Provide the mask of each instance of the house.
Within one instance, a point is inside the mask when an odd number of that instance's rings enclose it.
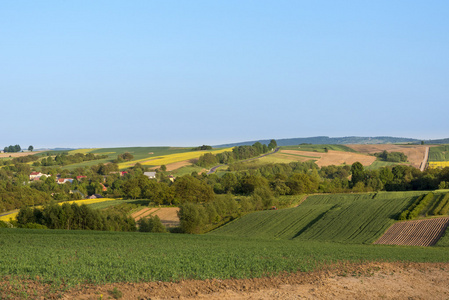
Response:
[[[121,171],[120,174],[120,176],[124,176],[129,172],[123,171]]]
[[[73,179],[71,178],[59,178],[58,180],[57,178],[57,183],[60,184],[66,184],[64,183],[68,182],[72,183],[73,181]]]
[[[144,175],[151,179],[155,179],[156,177],[156,172],[144,172],[143,176]]]
[[[43,175],[44,175],[43,173],[39,172],[31,172],[30,176],[29,174],[29,179],[31,180],[35,180]]]
[[[102,191],[107,191],[107,187],[105,187],[105,185],[101,183],[100,184],[102,187]]]
[[[102,195],[98,194],[94,194],[90,196],[89,195],[88,199],[93,199],[104,198]]]
[[[173,175],[169,175],[168,177],[171,182],[174,182],[175,178]]]
[[[86,178],[87,178],[87,176],[79,175],[81,176],[76,176],[77,181],[81,181],[81,179]]]

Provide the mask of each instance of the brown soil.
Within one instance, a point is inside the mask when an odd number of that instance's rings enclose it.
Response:
[[[372,154],[379,152],[381,152],[385,150],[389,152],[403,152],[408,158],[408,160],[413,167],[419,168],[424,158],[427,145],[404,145],[382,144],[373,144],[365,145],[359,144],[357,145],[345,145],[361,153]]]
[[[177,207],[167,207],[165,208],[161,208],[154,213],[154,215],[157,215],[160,219],[163,225],[167,227],[175,227],[179,226],[180,221],[177,212],[178,214],[179,208]]]
[[[216,279],[206,280],[187,280],[175,283],[171,282],[117,283],[98,286],[87,285],[61,293],[55,292],[49,286],[31,281],[21,283],[19,292],[17,283],[7,280],[0,282],[0,286],[5,295],[13,295],[9,299],[18,299],[26,292],[33,299],[67,299],[110,299],[115,295],[111,292],[115,289],[122,293],[121,299],[266,299],[376,299],[384,298],[389,299],[447,299],[449,295],[449,263],[374,263],[361,264],[339,264],[319,271],[307,273],[283,274],[276,277],[238,280],[234,279],[220,280]]]
[[[314,160],[317,158],[305,158],[296,155],[308,156],[313,157],[320,157],[316,161],[316,163],[319,167],[331,165],[340,165],[345,164],[350,165],[357,161],[361,163],[362,165],[367,166],[371,165],[376,159],[376,157],[363,154],[330,150],[326,153],[304,151],[292,150],[281,150],[280,153],[289,155],[291,159],[302,161],[307,160]]]
[[[8,153],[0,153],[0,158],[10,157],[11,156],[12,158],[16,157],[20,157],[25,156],[32,155],[43,152],[44,151],[35,151],[31,152],[26,152]]]
[[[420,246],[432,246],[438,241],[445,231],[449,223],[449,218],[444,217],[442,218],[438,218],[419,220],[400,222],[393,224],[375,244],[403,245]]]
[[[179,226],[179,218],[177,214],[180,208],[176,207],[170,207],[154,208],[150,208],[146,207],[132,214],[131,217],[135,219],[136,222],[142,218],[145,218],[151,216],[157,215],[160,219],[163,225],[167,227],[175,227]]]
[[[189,160],[186,160],[166,165],[167,171],[173,171],[182,167],[187,166],[194,164],[197,160],[198,159],[193,159]],[[153,166],[155,167],[152,167],[150,168],[154,170],[159,168],[162,166]]]

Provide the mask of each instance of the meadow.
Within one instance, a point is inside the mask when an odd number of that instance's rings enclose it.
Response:
[[[436,146],[430,147],[429,154],[429,162],[444,162],[449,161],[449,145],[443,145],[439,146]]]

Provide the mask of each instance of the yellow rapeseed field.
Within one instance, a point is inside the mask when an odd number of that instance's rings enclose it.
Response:
[[[68,203],[70,204],[77,203],[78,205],[87,204],[85,205],[90,204],[108,201],[114,200],[118,200],[114,198],[99,198],[97,199],[88,199],[78,200],[68,201],[59,203],[57,204],[61,205],[64,203]],[[0,217],[0,221],[8,221],[11,219],[15,219],[18,213],[18,210],[13,210],[15,211],[10,211],[12,212],[8,214]],[[42,208],[42,206],[36,206],[36,208]]]
[[[101,148],[89,148],[87,149],[80,149],[72,150],[68,152],[71,155],[75,155],[73,154],[80,153],[85,154],[99,149]]]
[[[429,167],[432,168],[440,168],[449,167],[449,161],[432,161],[434,162],[429,162]]]
[[[122,169],[130,167],[137,163],[139,163],[143,165],[154,166],[166,165],[178,162],[194,159],[198,159],[202,154],[209,153],[216,154],[228,151],[232,151],[233,148],[227,148],[219,150],[211,151],[193,151],[162,156],[150,157],[147,158],[119,164],[119,168]]]

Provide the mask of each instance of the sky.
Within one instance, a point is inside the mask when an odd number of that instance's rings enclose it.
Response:
[[[38,148],[83,148],[141,146],[183,146],[212,145],[261,139],[273,139],[319,136],[388,136],[430,139],[449,137],[449,1],[378,0],[252,1],[232,0],[202,1],[138,0],[128,1],[98,0],[36,1],[6,0],[0,2],[0,107],[1,111],[0,146],[17,145]]]

